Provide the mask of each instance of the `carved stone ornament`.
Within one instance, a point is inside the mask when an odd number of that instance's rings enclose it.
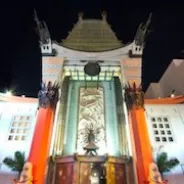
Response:
[[[92,87],[86,89],[82,87],[81,89],[80,87],[79,106],[79,118],[78,122],[77,143],[77,152],[81,155],[85,154],[86,150],[89,150],[89,148],[94,148],[98,147],[99,149],[98,150],[99,154],[103,154],[105,151],[106,147],[105,134],[106,136],[105,125],[105,120],[104,111],[105,113],[104,106],[104,89],[100,87],[97,89]],[[86,149],[83,148],[85,147]]]
[[[52,84],[52,82],[48,82],[48,84],[42,83],[41,88],[41,89],[38,94],[39,103],[39,107],[46,108],[48,107],[55,108],[58,100],[59,98],[59,85],[56,83]]]
[[[132,87],[131,85],[130,87],[130,84],[126,85],[124,89],[125,91],[125,99],[128,109],[130,109],[134,107],[138,108],[142,107],[140,108],[144,108],[144,91],[143,93],[142,88],[141,86],[137,87],[136,86],[135,82]]]

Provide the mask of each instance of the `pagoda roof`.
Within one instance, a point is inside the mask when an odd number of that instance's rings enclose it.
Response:
[[[78,21],[75,25],[71,32],[69,34],[67,38],[63,40],[62,41],[61,45],[65,47],[70,49],[88,52],[100,52],[112,50],[117,49],[123,47],[123,44],[118,39],[115,34],[112,30],[110,26],[104,18],[102,20],[98,19],[82,19],[82,17],[80,17]]]

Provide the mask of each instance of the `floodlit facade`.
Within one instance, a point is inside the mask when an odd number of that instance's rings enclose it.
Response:
[[[16,151],[25,152],[27,161],[20,176],[14,183],[26,182],[56,184],[100,184],[104,183],[113,184],[139,184],[153,181],[161,181],[161,177],[154,161],[159,150],[167,152],[169,157],[176,157],[181,163],[170,172],[164,174],[164,179],[168,179],[172,183],[182,184],[184,177],[182,167],[184,160],[184,151],[182,144],[184,126],[183,122],[184,114],[184,97],[180,96],[158,99],[145,99],[141,87],[142,52],[144,47],[144,42],[150,18],[144,25],[140,25],[132,43],[125,45],[119,41],[107,22],[105,13],[102,14],[102,19],[84,19],[80,13],[78,21],[66,39],[60,43],[52,41],[46,23],[39,21],[35,12],[35,18],[40,38],[40,44],[42,55],[42,74],[43,84],[38,94],[38,99],[23,97],[0,95],[0,159],[1,165],[0,178],[3,183],[12,182],[15,174],[3,164],[4,157],[13,156]]]

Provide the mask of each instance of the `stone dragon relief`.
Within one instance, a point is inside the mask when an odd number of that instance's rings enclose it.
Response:
[[[103,88],[90,88],[84,89],[86,88],[80,88],[79,112],[78,127],[77,148],[78,155],[79,154],[85,154],[85,152],[84,147],[85,147],[89,144],[91,140],[89,140],[89,138],[92,131],[93,133],[93,139],[94,143],[98,148],[97,152],[99,153],[97,154],[104,154],[105,148],[106,147],[105,142],[105,133],[104,112],[104,103]]]

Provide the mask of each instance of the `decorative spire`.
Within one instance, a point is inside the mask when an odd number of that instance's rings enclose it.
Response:
[[[103,11],[101,15],[104,22],[105,21],[107,20],[107,15],[106,11]]]
[[[83,12],[79,12],[78,15],[78,19],[80,22],[83,18],[84,13]]]
[[[136,33],[135,37],[135,41],[137,45],[142,46],[144,46],[145,41],[147,36],[150,32],[150,30],[148,30],[148,28],[151,22],[152,14],[151,12],[149,16],[149,17],[146,23],[144,25],[143,21],[139,26]]]
[[[34,8],[34,19],[37,25],[38,27],[40,23],[40,22],[38,18],[36,10]]]
[[[135,83],[132,85],[134,86],[130,86],[130,84],[127,84],[124,89],[125,91],[125,99],[128,109],[132,109],[134,107],[139,108],[141,108],[139,107],[144,108],[144,92],[142,90],[142,86],[137,87]]]
[[[47,26],[45,22],[43,21],[41,22],[38,18],[36,10],[34,8],[34,19],[36,23],[37,27],[37,31],[40,37],[40,40],[42,44],[46,44],[48,43],[50,38],[50,34]]]

